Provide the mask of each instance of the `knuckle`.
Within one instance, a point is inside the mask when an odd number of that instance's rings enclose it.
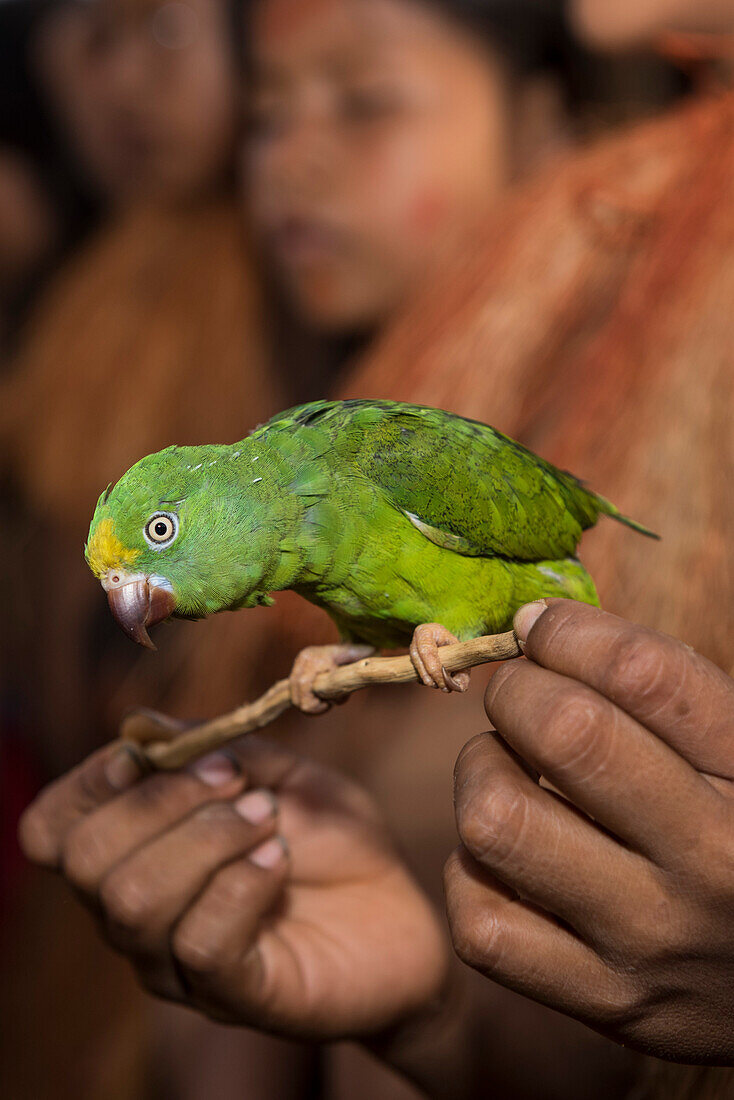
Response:
[[[443,872],[443,887],[445,900],[450,921],[453,921],[453,915],[462,913],[463,903],[463,888],[465,877],[465,873],[462,863],[462,848],[456,848],[449,856],[444,865]]]
[[[620,1034],[639,1015],[645,1000],[640,986],[628,976],[618,976],[606,983],[604,990],[598,990],[592,1006],[592,1013],[595,1023],[614,1034]]]
[[[104,792],[104,783],[100,769],[95,760],[86,765],[82,765],[81,769],[78,774],[78,789],[80,805],[87,809],[95,808],[99,803]]]
[[[146,885],[130,872],[113,873],[107,877],[100,890],[100,900],[105,913],[111,924],[130,933],[140,933],[149,923],[151,908],[150,897]]]
[[[242,821],[236,813],[231,804],[227,803],[210,802],[204,804],[196,809],[191,819],[199,831],[204,834],[211,834],[213,840],[221,835],[223,829]]]
[[[212,900],[216,903],[219,910],[230,911],[241,913],[243,907],[250,899],[252,881],[246,872],[244,863],[240,861],[224,868],[218,873],[210,888]]]
[[[692,887],[696,890],[696,901],[713,904],[722,914],[726,913],[729,918],[734,910],[734,814],[724,827],[715,828],[713,824],[708,828],[692,858],[687,861],[690,865]]]
[[[60,863],[63,875],[69,882],[82,891],[89,892],[96,888],[100,877],[103,855],[99,841],[93,830],[89,828],[87,822],[82,822],[72,829],[62,844]]]
[[[211,788],[203,791],[201,782],[193,775],[182,771],[177,773],[161,772],[149,777],[126,793],[125,815],[131,820],[135,819],[149,823],[152,828],[162,823],[166,823],[188,814],[199,805],[204,797],[212,798]]]
[[[528,811],[528,802],[526,796],[515,784],[503,779],[493,783],[491,789],[486,789],[470,798],[468,808],[460,814],[459,830],[462,840],[471,853],[482,862],[490,862],[495,866],[511,858],[521,840]]]
[[[24,855],[32,862],[47,867],[55,866],[59,856],[59,841],[51,829],[43,810],[37,803],[33,803],[23,813],[18,824],[18,843]]]
[[[653,700],[660,694],[663,683],[667,679],[668,665],[667,654],[659,640],[645,632],[626,632],[611,647],[606,672],[605,681],[612,699],[621,695],[631,693],[638,702]]]
[[[215,864],[237,852],[241,849],[248,824],[237,813],[231,805],[226,803],[210,803],[198,808],[189,820],[192,839],[199,851]]]
[[[504,927],[498,913],[486,907],[479,912],[474,911],[469,915],[456,916],[451,922],[451,933],[455,951],[462,961],[473,968],[486,973],[496,972],[501,969],[506,948]]]
[[[152,816],[164,811],[174,802],[185,797],[184,792],[193,792],[195,781],[188,776],[182,773],[174,778],[163,773],[151,776],[135,787],[129,793],[128,797],[134,806],[131,812],[142,812]]]
[[[651,971],[664,967],[685,953],[690,944],[688,922],[677,902],[668,896],[662,897],[629,915],[625,939],[625,953],[636,968]]]
[[[223,965],[220,948],[211,938],[189,927],[185,926],[176,930],[172,936],[171,947],[172,953],[175,958],[188,974],[202,979],[216,975]]]
[[[640,997],[648,990],[656,975],[672,974],[680,968],[680,960],[698,952],[697,939],[700,933],[707,942],[710,930],[698,932],[691,905],[682,901],[676,889],[671,889],[661,877],[652,891],[645,891],[644,902],[626,910],[622,924],[616,921],[613,927],[607,926],[598,945],[600,954],[607,959],[624,985],[629,996]],[[625,1011],[630,1012],[633,1005],[629,1000],[624,1002]]]
[[[502,920],[502,902],[483,890],[479,898],[471,890],[467,891],[469,880],[466,865],[466,854],[460,847],[452,853],[444,866],[444,886],[448,919],[451,937],[455,952],[462,961],[475,969],[486,972],[500,969],[506,951],[507,922]]]
[[[586,770],[597,772],[603,769],[609,750],[608,732],[613,721],[613,711],[592,698],[590,694],[572,689],[552,709],[546,728],[545,741],[555,766],[565,770],[572,770],[583,764]]]

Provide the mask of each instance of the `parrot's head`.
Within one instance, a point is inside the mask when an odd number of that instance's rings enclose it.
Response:
[[[171,447],[143,459],[98,498],[85,549],[87,563],[104,588],[114,618],[132,639],[149,648],[154,648],[147,629],[171,616],[197,618],[237,605],[254,589],[261,573],[256,562],[243,562],[241,548],[248,531],[258,526],[240,496],[230,493],[229,454],[224,447]]]

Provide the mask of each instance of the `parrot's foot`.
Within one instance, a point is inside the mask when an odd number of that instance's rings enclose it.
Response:
[[[313,691],[313,683],[319,675],[370,656],[375,652],[374,646],[351,644],[334,645],[312,646],[304,649],[296,656],[289,678],[290,691],[292,704],[304,713],[313,715],[323,713],[330,708],[331,702],[319,698]]]
[[[411,660],[423,684],[447,692],[457,691],[464,692],[469,688],[470,672],[466,670],[451,675],[442,665],[439,654],[439,647],[458,642],[457,637],[440,624],[432,623],[419,625],[414,632],[409,651]]]

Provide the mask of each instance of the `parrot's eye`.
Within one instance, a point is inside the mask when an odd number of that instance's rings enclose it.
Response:
[[[156,513],[147,522],[144,529],[144,536],[151,548],[157,550],[164,549],[174,541],[178,532],[178,522],[176,516],[169,513]]]

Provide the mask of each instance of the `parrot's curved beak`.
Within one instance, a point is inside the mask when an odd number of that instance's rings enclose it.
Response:
[[[108,601],[113,617],[129,637],[139,644],[150,649],[156,649],[148,634],[147,629],[167,619],[175,611],[176,601],[174,594],[168,589],[151,583],[151,578],[139,577],[107,589]]]

